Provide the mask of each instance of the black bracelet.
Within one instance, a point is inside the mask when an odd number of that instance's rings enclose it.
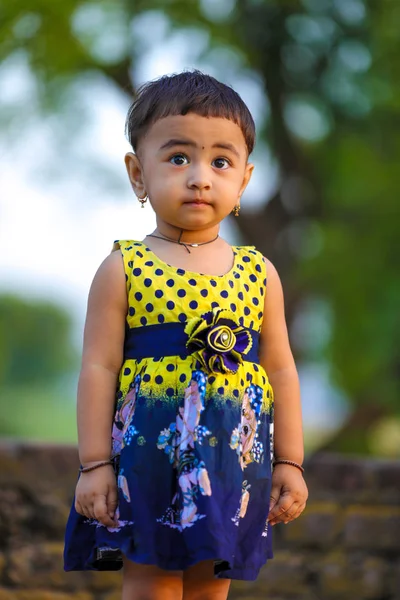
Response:
[[[297,468],[303,473],[304,473],[304,468],[299,464],[293,461],[284,459],[277,459],[273,461],[273,466],[280,464],[285,464],[293,466]]]
[[[109,465],[113,465],[113,464],[112,460],[106,460],[108,461],[103,461],[91,466],[86,467],[82,467],[82,465],[79,470],[80,473],[84,473],[92,471],[103,466]]]

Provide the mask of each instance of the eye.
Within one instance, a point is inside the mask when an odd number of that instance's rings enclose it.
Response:
[[[172,156],[169,160],[171,163],[177,166],[182,166],[186,164],[188,164],[188,158],[183,154],[179,153]]]
[[[230,162],[225,158],[219,157],[214,160],[212,164],[214,166],[218,169],[222,170],[227,168],[230,166]]]

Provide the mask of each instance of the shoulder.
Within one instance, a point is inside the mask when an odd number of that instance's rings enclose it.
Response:
[[[276,310],[281,311],[284,304],[284,298],[282,284],[278,271],[272,262],[263,255],[263,260],[266,271],[266,288],[264,312],[265,315],[275,313]]]
[[[98,268],[93,280],[90,291],[90,297],[99,298],[113,298],[117,301],[123,301],[126,297],[126,282],[125,271],[121,253],[119,250],[113,252],[105,258]]]
[[[97,271],[95,276],[104,277],[114,277],[118,278],[122,274],[124,273],[122,258],[122,254],[121,249],[117,248],[110,253],[103,261],[100,265]]]
[[[263,257],[263,261],[265,265],[267,275],[268,283],[269,284],[281,284],[280,279],[278,272],[276,268],[270,260],[264,256]]]

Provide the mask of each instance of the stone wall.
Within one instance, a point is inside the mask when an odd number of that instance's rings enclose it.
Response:
[[[400,463],[375,460],[352,459],[331,455],[308,458],[306,465],[306,476],[310,491],[308,507],[301,518],[287,526],[279,525],[274,528],[275,542],[275,558],[265,567],[256,583],[234,582],[229,599],[309,600],[400,600]],[[71,447],[3,444],[0,448],[0,600],[120,600],[120,573],[65,573],[62,568],[63,532],[75,484],[78,462],[76,449]]]

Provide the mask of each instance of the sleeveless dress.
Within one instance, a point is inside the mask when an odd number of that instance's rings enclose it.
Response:
[[[78,514],[72,506],[67,526],[64,556],[66,570],[114,570],[122,567],[122,554],[137,563],[158,565],[162,569],[183,570],[202,560],[213,559],[216,577],[247,580],[255,580],[263,563],[272,556],[271,528],[266,521],[269,510],[273,448],[273,392],[265,372],[258,361],[258,348],[266,289],[266,266],[261,254],[252,247],[233,247],[234,263],[227,275],[213,276],[186,271],[169,265],[160,259],[142,241],[115,241],[114,250],[121,250],[125,271],[129,306],[126,322],[124,357],[117,388],[114,420],[111,435],[118,491],[118,504],[115,528],[110,528]]]

